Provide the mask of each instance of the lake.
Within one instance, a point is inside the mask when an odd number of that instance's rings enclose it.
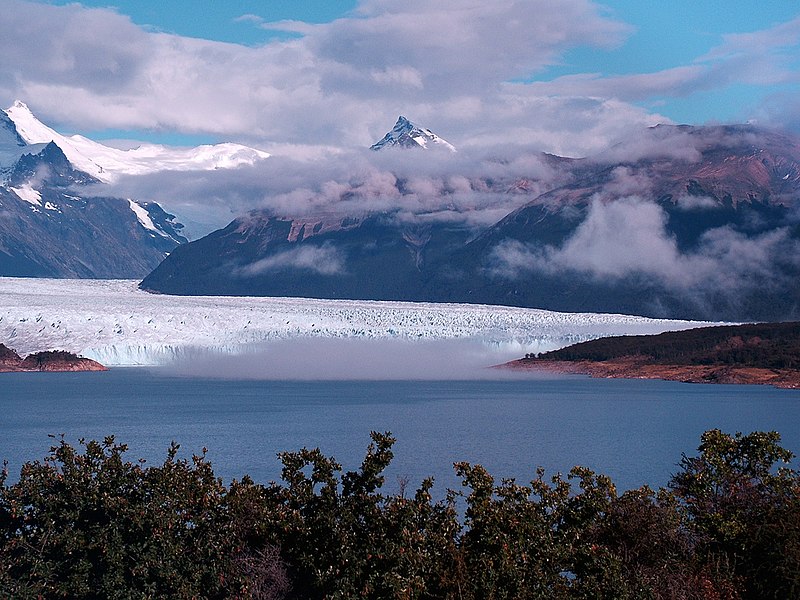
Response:
[[[33,373],[0,375],[0,458],[8,460],[11,479],[16,480],[22,462],[43,458],[53,441],[47,434],[63,434],[73,444],[79,437],[99,439],[111,434],[130,447],[127,458],[161,462],[171,441],[181,443],[184,458],[206,447],[216,472],[227,482],[246,473],[262,484],[280,477],[280,464],[276,452],[317,446],[351,470],[360,464],[372,430],[390,431],[396,436],[395,459],[387,475],[387,487],[396,491],[398,479],[406,477],[415,488],[425,476],[436,476],[436,496],[460,485],[451,463],[463,460],[484,465],[493,476],[530,480],[539,464],[552,473],[580,464],[611,476],[620,490],[647,485],[665,485],[683,453],[694,454],[702,431],[716,427],[725,431],[779,430],[788,449],[800,451],[800,392],[759,386],[703,385],[660,381],[593,379],[577,376],[466,381],[273,381],[213,379],[179,376],[159,369],[114,369],[104,373]]]

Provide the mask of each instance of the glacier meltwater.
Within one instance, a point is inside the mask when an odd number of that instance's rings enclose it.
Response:
[[[155,295],[139,290],[136,281],[0,278],[0,341],[22,354],[53,349],[72,351],[110,366],[164,365],[195,352],[230,355],[246,354],[249,350],[282,341],[314,338],[396,340],[412,343],[439,340],[469,340],[487,348],[490,360],[507,360],[527,353],[551,350],[577,342],[611,335],[646,334],[697,327],[708,323],[647,318],[612,314],[564,313],[543,310],[481,305],[258,297],[198,297]]]

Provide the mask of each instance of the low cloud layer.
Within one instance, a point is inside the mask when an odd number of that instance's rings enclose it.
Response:
[[[597,200],[591,204],[585,219],[561,246],[536,247],[513,240],[504,241],[494,249],[488,268],[493,276],[512,279],[528,277],[535,273],[556,274],[572,273],[599,281],[617,281],[630,277],[644,278],[684,293],[701,303],[706,295],[723,292],[732,296],[743,291],[781,284],[781,266],[799,264],[800,244],[790,236],[788,228],[777,229],[755,236],[749,236],[728,227],[711,229],[702,234],[697,248],[686,252],[680,251],[676,239],[667,231],[667,214],[655,203],[634,196],[608,203]]]
[[[659,174],[637,167],[637,161],[670,161],[678,167],[697,165],[708,148],[737,149],[771,145],[769,135],[752,128],[710,127],[701,129],[672,126],[661,126],[640,131],[612,147],[583,161],[565,161],[546,156],[534,146],[467,148],[455,153],[391,148],[380,152],[363,149],[320,151],[311,155],[289,147],[285,155],[276,155],[245,168],[192,172],[164,172],[124,177],[110,185],[98,186],[88,192],[158,202],[187,226],[187,233],[194,238],[221,227],[252,210],[264,210],[273,215],[294,218],[348,215],[359,217],[369,213],[392,213],[399,219],[417,223],[444,222],[478,229],[494,224],[514,210],[546,192],[574,181],[587,168],[600,170],[614,164],[600,192],[603,200],[632,196],[650,198]],[[676,199],[680,209],[697,211],[710,203],[708,198],[686,197]]]
[[[520,349],[504,350],[487,346],[480,341],[464,340],[413,341],[403,340],[369,340],[322,338],[305,338],[279,341],[251,348],[250,352],[235,356],[200,354],[188,357],[168,368],[179,375],[244,379],[287,380],[465,380],[504,379],[537,376],[529,373],[525,374],[489,368],[494,365],[521,357]]]
[[[334,275],[341,274],[345,269],[345,256],[337,249],[327,242],[321,246],[302,246],[274,254],[249,265],[238,270],[236,274],[245,277],[250,277],[287,269],[307,271],[324,275]]]
[[[470,227],[492,224],[522,204],[566,180],[570,172],[553,167],[543,155],[528,148],[516,148],[517,152],[494,150],[466,150],[456,154],[394,149],[377,153],[366,149],[338,152],[309,161],[302,157],[274,156],[255,165],[237,169],[194,172],[164,172],[141,176],[124,177],[110,186],[97,186],[90,193],[134,198],[158,202],[188,226],[189,233],[195,237],[225,225],[231,220],[252,210],[265,210],[277,216],[297,217],[332,214],[360,216],[367,213],[392,212],[400,219],[445,221]]]

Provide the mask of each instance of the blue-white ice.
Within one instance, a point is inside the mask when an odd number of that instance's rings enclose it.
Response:
[[[24,354],[49,349],[65,349],[110,365],[163,365],[194,351],[236,354],[280,340],[327,338],[423,340],[475,340],[494,352],[497,362],[529,353],[551,350],[580,341],[613,335],[656,333],[702,326],[708,323],[647,318],[612,314],[564,313],[541,310],[481,305],[248,297],[196,297],[156,295],[138,290],[136,280],[66,280],[19,278],[0,278],[0,341]]]

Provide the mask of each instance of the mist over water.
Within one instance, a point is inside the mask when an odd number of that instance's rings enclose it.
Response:
[[[236,355],[213,354],[201,351],[190,352],[166,368],[169,373],[182,376],[230,379],[287,380],[498,380],[536,376],[529,373],[521,373],[492,367],[523,356],[526,350],[515,344],[488,344],[482,341],[465,339],[431,340],[328,338],[297,338],[250,346],[246,352]]]

